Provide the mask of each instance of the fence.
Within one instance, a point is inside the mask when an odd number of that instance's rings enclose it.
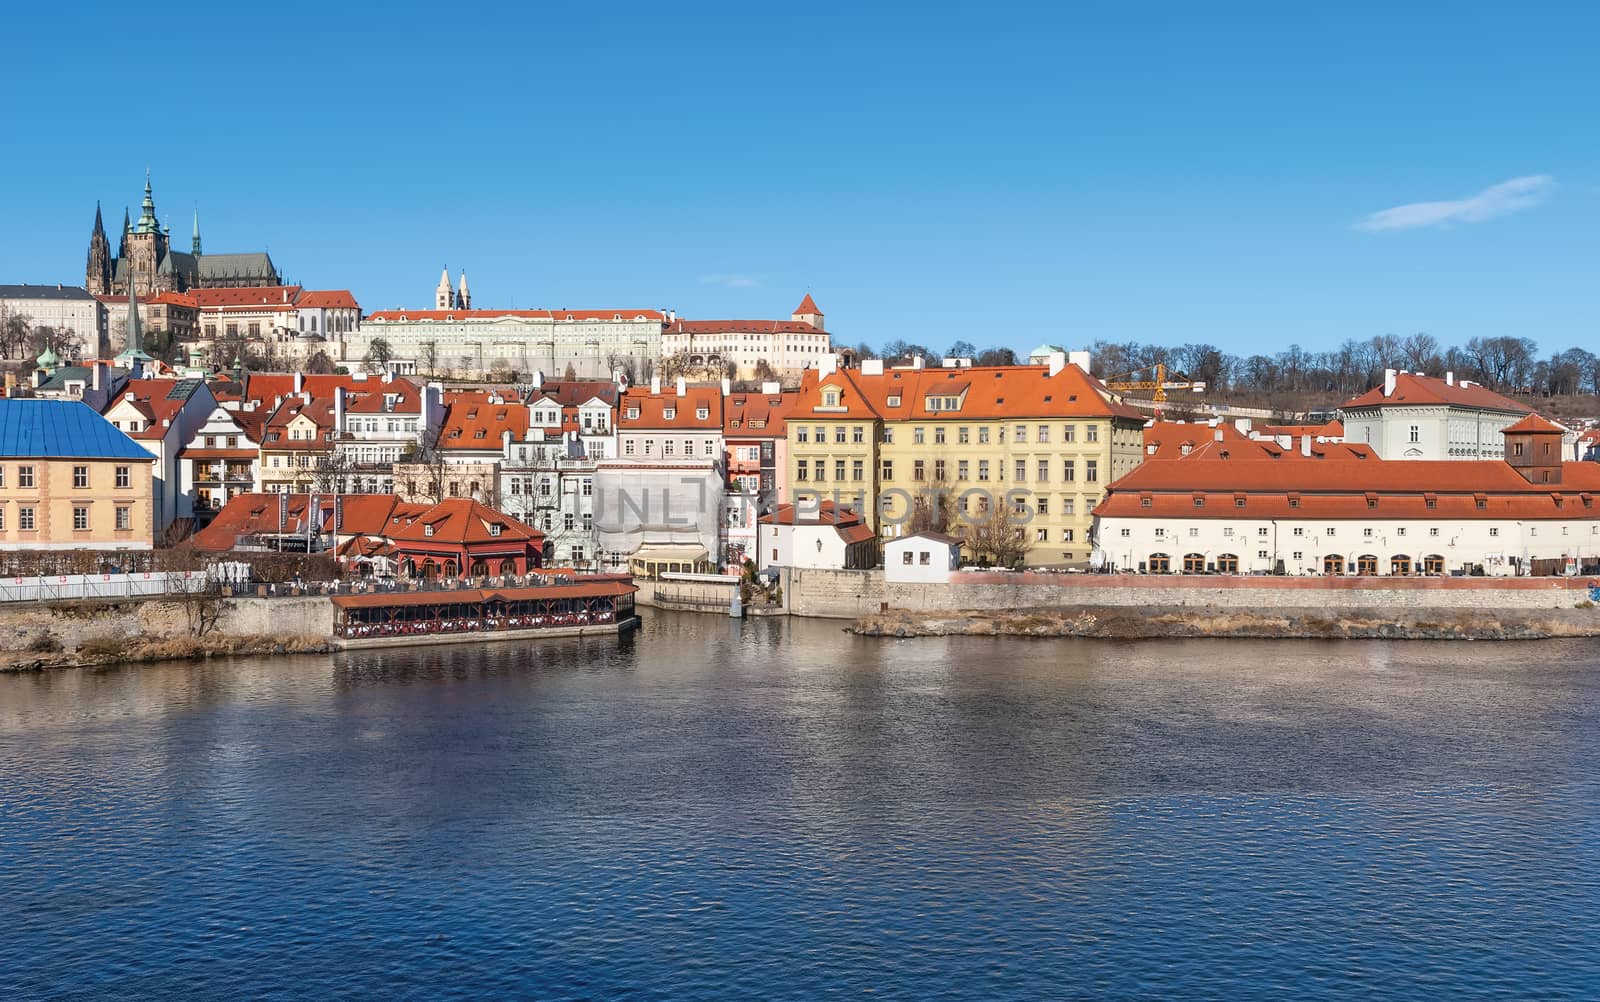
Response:
[[[199,594],[214,589],[213,579],[204,571],[173,571],[124,574],[92,574],[0,577],[0,602],[47,602],[81,599],[122,599],[159,597],[176,594]]]

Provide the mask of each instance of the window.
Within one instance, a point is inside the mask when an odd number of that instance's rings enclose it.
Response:
[[[905,550],[902,555],[902,563],[905,565],[911,565],[913,562],[913,553],[909,550]]]
[[[797,463],[796,476],[797,481],[806,481],[809,479],[808,472],[808,467],[804,460]]]
[[[1268,527],[1262,526],[1263,527],[1258,527],[1257,532],[1258,537],[1266,538],[1269,535],[1269,531]]]
[[[978,428],[978,444],[988,444],[990,441],[990,430],[987,426]]]
[[[1072,424],[1064,425],[1063,434],[1063,441],[1067,443],[1071,443],[1075,441],[1075,434],[1076,426]]]
[[[813,469],[814,479],[817,483],[826,481],[825,465],[825,461],[820,459],[813,460]]]
[[[1234,530],[1232,526],[1228,526],[1223,528],[1223,535],[1226,537],[1232,537],[1234,534]]]
[[[886,444],[892,444],[893,440],[893,428],[886,426],[882,430],[882,441]]]
[[[566,530],[572,530],[575,526],[575,517],[574,512],[563,512],[563,528]]]
[[[698,408],[697,407],[696,416],[697,420],[703,421],[708,419],[709,415],[709,409],[703,406]]]
[[[18,488],[30,489],[35,487],[35,478],[34,467],[30,465],[23,465],[18,467]]]
[[[860,482],[864,481],[864,460],[858,459],[852,461],[851,479],[856,482]]]
[[[1036,510],[1039,515],[1049,515],[1049,497],[1039,497],[1036,501]]]
[[[814,426],[813,430],[815,443],[820,445],[826,442],[826,426]]]
[[[1074,482],[1076,478],[1076,464],[1074,460],[1065,460],[1063,464],[1063,478],[1065,482]]]
[[[1437,537],[1440,535],[1440,531],[1438,527],[1431,527],[1429,531],[1430,537]]]
[[[0,465],[0,488],[3,488],[5,485],[5,467]]]
[[[1499,527],[1491,527],[1488,534],[1492,537],[1498,537],[1499,533]]]
[[[986,459],[978,460],[978,474],[977,479],[981,482],[987,482],[990,478],[990,461]]]
[[[1188,530],[1188,534],[1190,538],[1198,538],[1199,534],[1199,530],[1198,527],[1190,527]]]
[[[935,444],[945,444],[946,437],[945,434],[945,429],[943,426],[939,426],[934,429],[934,440]]]
[[[807,428],[803,426],[796,426],[796,441],[799,443],[808,443],[809,439],[809,433]]]
[[[1396,535],[1402,537],[1406,536],[1407,532],[1406,527],[1396,527]]]
[[[924,434],[924,428],[918,426],[913,429],[913,444],[923,444],[925,439]]]
[[[1073,498],[1062,498],[1062,510],[1063,514],[1070,515],[1074,514],[1075,508],[1075,503]]]
[[[1369,539],[1373,537],[1374,533],[1374,529],[1370,527],[1363,528],[1363,537]]]
[[[836,459],[834,465],[834,479],[842,483],[846,478],[846,461],[842,459]]]
[[[958,428],[958,436],[957,440],[959,444],[969,444],[969,428],[963,426]]]
[[[1258,559],[1265,560],[1269,558],[1269,552],[1263,548],[1258,551]]]
[[[1162,553],[1154,553],[1149,556],[1147,563],[1149,572],[1165,574],[1171,572],[1171,564],[1169,555]]]
[[[1332,538],[1336,533],[1336,527],[1330,526],[1325,529],[1325,535]]]
[[[923,482],[926,478],[925,461],[921,459],[917,459],[913,461],[913,481],[918,482]]]
[[[1026,466],[1026,460],[1018,459],[1014,463],[1014,473],[1015,481],[1019,483],[1026,482],[1027,477]]]
[[[1302,561],[1304,556],[1303,551],[1293,551],[1292,556],[1295,561]]]
[[[1036,530],[1036,542],[1048,542],[1048,528],[1040,528]]]
[[[1062,541],[1067,542],[1073,542],[1075,533],[1073,529],[1069,528],[1063,530]]]
[[[1409,441],[1412,443],[1418,443],[1420,440],[1420,427],[1417,425],[1411,425],[1409,429]]]
[[[1230,553],[1224,553],[1218,555],[1216,562],[1216,568],[1218,572],[1226,574],[1234,574],[1238,573],[1238,559],[1237,555]]]
[[[846,434],[846,426],[835,426],[834,442],[838,444],[843,444],[847,441]]]
[[[1131,536],[1131,528],[1123,528],[1120,530],[1120,534],[1123,538],[1127,538]]]
[[[89,486],[88,467],[85,465],[75,465],[73,468],[73,485],[74,489],[85,489]]]
[[[1085,461],[1085,481],[1089,483],[1098,483],[1098,461],[1090,459]]]
[[[881,478],[886,481],[893,480],[893,461],[885,459],[882,463]]]
[[[0,531],[5,530],[5,509],[0,506]]]
[[[934,460],[934,479],[939,482],[944,482],[946,478],[946,462],[943,458]]]
[[[1203,508],[1205,505],[1205,498],[1202,496],[1195,496],[1193,499],[1193,507],[1197,508]]]
[[[1041,483],[1048,482],[1048,475],[1049,461],[1044,459],[1037,460],[1037,481]]]
[[[1038,425],[1036,440],[1040,443],[1048,443],[1050,440],[1049,429],[1049,425]]]
[[[1015,425],[1013,441],[1017,443],[1026,443],[1027,439],[1027,425]]]
[[[864,427],[859,425],[852,428],[852,442],[855,444],[864,444]]]
[[[89,526],[89,508],[85,505],[78,505],[73,507],[73,530],[78,531],[88,530]]]
[[[1095,443],[1099,441],[1098,434],[1099,429],[1098,425],[1091,425],[1086,426],[1085,433],[1085,441],[1089,443]]]
[[[968,460],[963,459],[957,461],[957,479],[964,482],[969,479],[970,465]]]
[[[1303,537],[1305,532],[1304,528],[1298,526],[1293,528],[1292,534],[1296,537]]]
[[[35,508],[31,506],[23,506],[18,508],[18,526],[20,530],[27,531],[31,531],[36,528],[35,519]]]

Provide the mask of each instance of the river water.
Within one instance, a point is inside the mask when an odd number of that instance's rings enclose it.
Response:
[[[852,638],[831,624],[655,614],[630,638],[155,666],[0,677],[0,998],[547,998],[551,999],[1212,997],[1219,998],[1595,998],[1600,987],[1600,650],[1593,642],[1517,644]]]

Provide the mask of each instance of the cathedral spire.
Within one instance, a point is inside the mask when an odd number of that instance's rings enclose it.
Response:
[[[196,208],[194,212],[194,219],[192,241],[192,255],[196,257],[200,257],[202,253],[202,245],[198,217],[198,209]]]
[[[436,289],[436,309],[445,310],[453,308],[453,296],[447,266],[442,269],[440,281]]]
[[[101,203],[97,199],[96,213],[93,233],[92,235],[104,237],[104,232]]]
[[[130,279],[128,294],[127,339],[125,348],[114,360],[119,366],[134,370],[136,378],[153,359],[141,349],[141,330],[137,294]]]
[[[460,273],[457,307],[464,310],[470,309],[470,303],[471,299],[466,276],[464,269]]]
[[[140,217],[137,223],[136,232],[141,233],[159,233],[159,225],[155,213],[151,185],[147,168],[147,178],[144,191]]]

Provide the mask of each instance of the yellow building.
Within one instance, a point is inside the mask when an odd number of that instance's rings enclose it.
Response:
[[[154,542],[154,456],[82,402],[66,400],[0,399],[0,546],[17,549],[152,549]]]
[[[1108,484],[1140,464],[1144,418],[1080,368],[1057,355],[1044,365],[993,367],[887,368],[870,360],[858,370],[808,370],[788,421],[789,501],[823,497],[860,508],[883,538],[893,538],[924,527],[957,531],[986,519],[992,505],[1007,505],[1006,519],[1025,542],[1024,563],[1034,566],[1085,565],[1091,555],[1091,513]],[[969,536],[968,558],[983,556]],[[941,505],[948,514],[949,526],[937,515]]]

